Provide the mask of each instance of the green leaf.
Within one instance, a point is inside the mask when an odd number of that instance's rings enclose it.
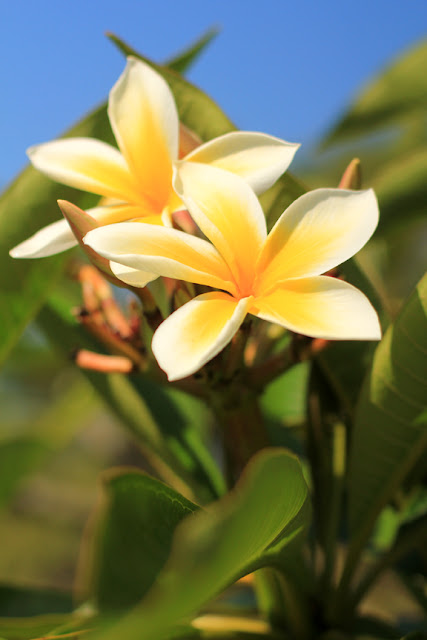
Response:
[[[85,561],[80,563],[83,568],[84,580],[87,584],[83,598],[93,600],[101,612],[110,612],[131,607],[139,602],[151,586],[168,558],[175,528],[182,519],[195,511],[198,507],[164,484],[136,470],[119,470],[108,472],[103,480],[103,495],[93,527],[94,532],[82,557]]]
[[[392,63],[383,73],[367,86],[350,110],[332,131],[323,143],[324,148],[339,141],[377,131],[387,125],[405,123],[416,117],[425,117],[427,101],[427,78],[425,72],[427,65],[427,42],[422,42]]]
[[[2,640],[32,640],[43,637],[51,633],[59,626],[66,623],[70,619],[70,615],[51,614],[53,615],[47,615],[24,618],[0,618],[0,636]]]
[[[102,640],[110,640],[121,637],[131,640],[155,639],[167,636],[166,632],[182,619],[194,613],[227,586],[242,576],[260,567],[277,564],[288,543],[308,525],[308,511],[302,520],[298,518],[301,510],[305,510],[308,499],[307,489],[298,460],[284,450],[263,450],[252,459],[238,484],[232,492],[216,503],[184,520],[177,529],[170,558],[154,587],[147,595],[140,607],[102,635]]]
[[[94,619],[90,612],[76,611],[75,613],[63,614],[53,614],[39,615],[27,617],[10,617],[0,618],[0,636],[6,640],[40,640],[51,637],[59,640],[62,636],[66,640],[75,640],[86,635],[89,630],[93,630],[94,624]]]
[[[207,410],[200,402],[168,387],[162,387],[148,380],[141,375],[126,376],[121,374],[106,374],[85,370],[84,374],[107,404],[136,438],[156,471],[167,481],[187,495],[195,496],[202,502],[208,501],[224,492],[225,488],[223,477],[204,444],[202,437],[203,427],[207,419]],[[53,306],[46,306],[38,316],[38,323],[59,352],[65,357],[77,348],[100,349],[86,333],[69,318],[60,315]]]
[[[0,286],[1,293],[0,312],[0,363],[5,359],[19,338],[26,325],[34,318],[53,286],[61,275],[66,257],[62,255],[38,260],[23,260],[13,259],[8,256],[8,251],[42,227],[62,217],[56,202],[59,198],[70,200],[82,208],[93,206],[97,202],[97,197],[54,183],[29,166],[3,194],[0,200]],[[81,122],[67,132],[67,136],[86,136],[98,138],[111,142],[112,134],[104,107],[93,112]]]
[[[182,74],[190,68],[214,38],[218,35],[219,31],[217,28],[211,28],[203,35],[181,53],[165,62],[165,66],[174,71]],[[141,58],[141,54],[132,47],[126,43],[120,38],[111,33],[105,34],[121,52],[126,56],[133,56]]]
[[[359,403],[354,428],[350,459],[349,490],[349,521],[352,532],[370,530],[381,509],[392,497],[402,482],[425,450],[427,443],[427,430],[421,414],[426,409],[427,387],[427,274],[420,282],[393,325],[389,327],[375,354],[371,371],[365,383]]]

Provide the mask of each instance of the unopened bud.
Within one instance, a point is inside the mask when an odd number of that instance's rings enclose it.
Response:
[[[359,158],[354,158],[349,164],[345,170],[339,183],[338,188],[343,189],[348,189],[359,190],[362,184],[361,165]]]

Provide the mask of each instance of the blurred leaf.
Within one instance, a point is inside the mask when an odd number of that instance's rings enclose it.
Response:
[[[5,640],[31,640],[40,639],[53,631],[68,620],[71,616],[54,615],[46,615],[27,618],[0,618],[0,637]]]
[[[266,387],[261,398],[261,404],[263,411],[267,418],[271,418],[283,425],[289,425],[300,424],[304,422],[306,418],[306,399],[309,370],[310,366],[308,362],[304,362],[294,366],[276,379]]]
[[[195,612],[219,592],[243,575],[268,564],[274,564],[287,545],[308,523],[308,512],[304,521],[298,519],[299,512],[305,508],[308,498],[307,489],[298,460],[283,449],[261,451],[252,459],[235,489],[221,500],[182,522],[177,529],[170,558],[154,587],[147,595],[141,606],[102,636],[102,640],[111,640],[119,637],[142,640],[168,637],[166,632],[176,623]]]
[[[89,612],[77,611],[75,613],[63,614],[51,614],[20,618],[16,617],[4,618],[0,618],[0,635],[6,640],[44,640],[51,637],[59,640],[61,638],[75,640],[85,636],[88,631],[93,629],[93,617]]]
[[[126,376],[121,374],[105,374],[87,370],[82,371],[107,404],[136,438],[150,462],[159,474],[183,493],[194,495],[195,491],[198,499],[203,503],[224,492],[224,481],[219,470],[202,441],[202,427],[206,420],[206,409],[201,403],[176,391],[171,391],[148,380],[141,375]],[[77,348],[85,348],[99,350],[99,345],[93,342],[83,329],[57,312],[55,308],[46,306],[38,316],[38,323],[58,350],[65,356],[71,353]]]
[[[67,614],[71,612],[73,607],[72,599],[70,594],[57,591],[40,589],[26,589],[13,586],[0,586],[0,616],[15,617],[20,617],[39,616],[47,614]],[[62,621],[61,617],[58,616],[53,623],[49,621],[50,629],[57,625],[58,621]],[[0,617],[0,633],[5,633],[1,626],[2,621]]]
[[[379,231],[380,233],[392,223],[403,225],[408,222],[408,218],[412,219],[416,217],[425,215],[427,196],[427,148],[415,153],[392,159],[376,177],[373,185],[379,198],[381,217]]]
[[[219,31],[217,28],[211,28],[203,35],[181,53],[164,63],[169,69],[182,74],[190,68],[214,38],[218,35]],[[117,48],[126,56],[133,56],[141,58],[141,54],[132,47],[126,43],[120,38],[111,33],[105,34]]]
[[[415,117],[425,117],[427,105],[427,79],[425,71],[427,64],[427,41],[421,43],[396,60],[364,90],[349,111],[328,135],[322,146],[326,147],[339,141],[377,131],[387,125],[405,123]]]
[[[62,217],[56,202],[58,198],[70,200],[81,207],[86,208],[95,204],[98,198],[55,183],[48,179],[31,167],[27,167],[2,195],[0,201],[0,288],[1,292],[0,315],[0,363],[5,359],[26,326],[36,315],[52,287],[61,274],[66,257],[62,255],[38,260],[24,260],[12,259],[7,255],[9,250],[47,224]],[[89,136],[112,142],[112,133],[104,108],[96,110],[67,132],[66,136]]]
[[[425,423],[416,420],[426,408],[427,388],[427,274],[420,282],[393,325],[389,328],[376,351],[371,371],[365,383],[359,403],[354,427],[350,458],[349,491],[349,522],[352,532],[369,531],[382,508],[393,496],[399,486],[423,453],[427,444],[427,431]]]
[[[106,612],[129,608],[141,600],[153,583],[165,563],[170,552],[173,534],[176,527],[183,518],[195,511],[198,507],[164,484],[138,471],[120,469],[104,475],[102,500],[92,526],[93,533],[82,556],[83,578],[87,585],[83,598],[94,602],[101,612]]]

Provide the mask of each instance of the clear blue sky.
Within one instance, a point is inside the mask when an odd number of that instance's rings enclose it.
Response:
[[[400,52],[427,35],[427,0],[361,0],[354,2],[339,0],[199,0],[101,0],[2,0],[1,5],[0,36],[0,70],[2,89],[0,108],[0,185],[5,185],[26,163],[25,150],[28,146],[53,139],[85,113],[104,99],[124,67],[124,60],[103,34],[109,30],[120,36],[146,55],[160,62],[178,52],[214,24],[222,31],[190,72],[189,79],[207,91],[242,129],[261,130],[307,146],[334,121],[365,82]]]

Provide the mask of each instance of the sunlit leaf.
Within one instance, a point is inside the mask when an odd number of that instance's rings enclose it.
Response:
[[[382,508],[393,496],[399,485],[423,453],[427,444],[427,431],[425,421],[419,419],[426,407],[427,389],[427,274],[420,282],[393,325],[389,328],[376,351],[371,371],[365,383],[357,411],[352,440],[349,483],[349,522],[353,532],[370,528]]]
[[[196,505],[188,501],[181,495],[162,483],[136,470],[117,470],[104,477],[102,501],[92,525],[93,533],[80,564],[83,576],[79,579],[88,583],[82,598],[94,601],[99,610],[107,612],[129,608],[138,603],[151,586],[165,563],[170,552],[174,531],[179,522],[197,509]]]
[[[102,635],[103,640],[110,640],[120,637],[130,640],[153,640],[167,636],[167,630],[184,618],[194,613],[220,591],[240,577],[260,567],[277,562],[286,545],[308,525],[308,511],[302,520],[297,517],[307,504],[307,489],[298,460],[284,450],[276,449],[263,451],[253,458],[235,489],[221,500],[186,519],[178,526],[170,558],[154,587],[147,595],[140,607]]]

